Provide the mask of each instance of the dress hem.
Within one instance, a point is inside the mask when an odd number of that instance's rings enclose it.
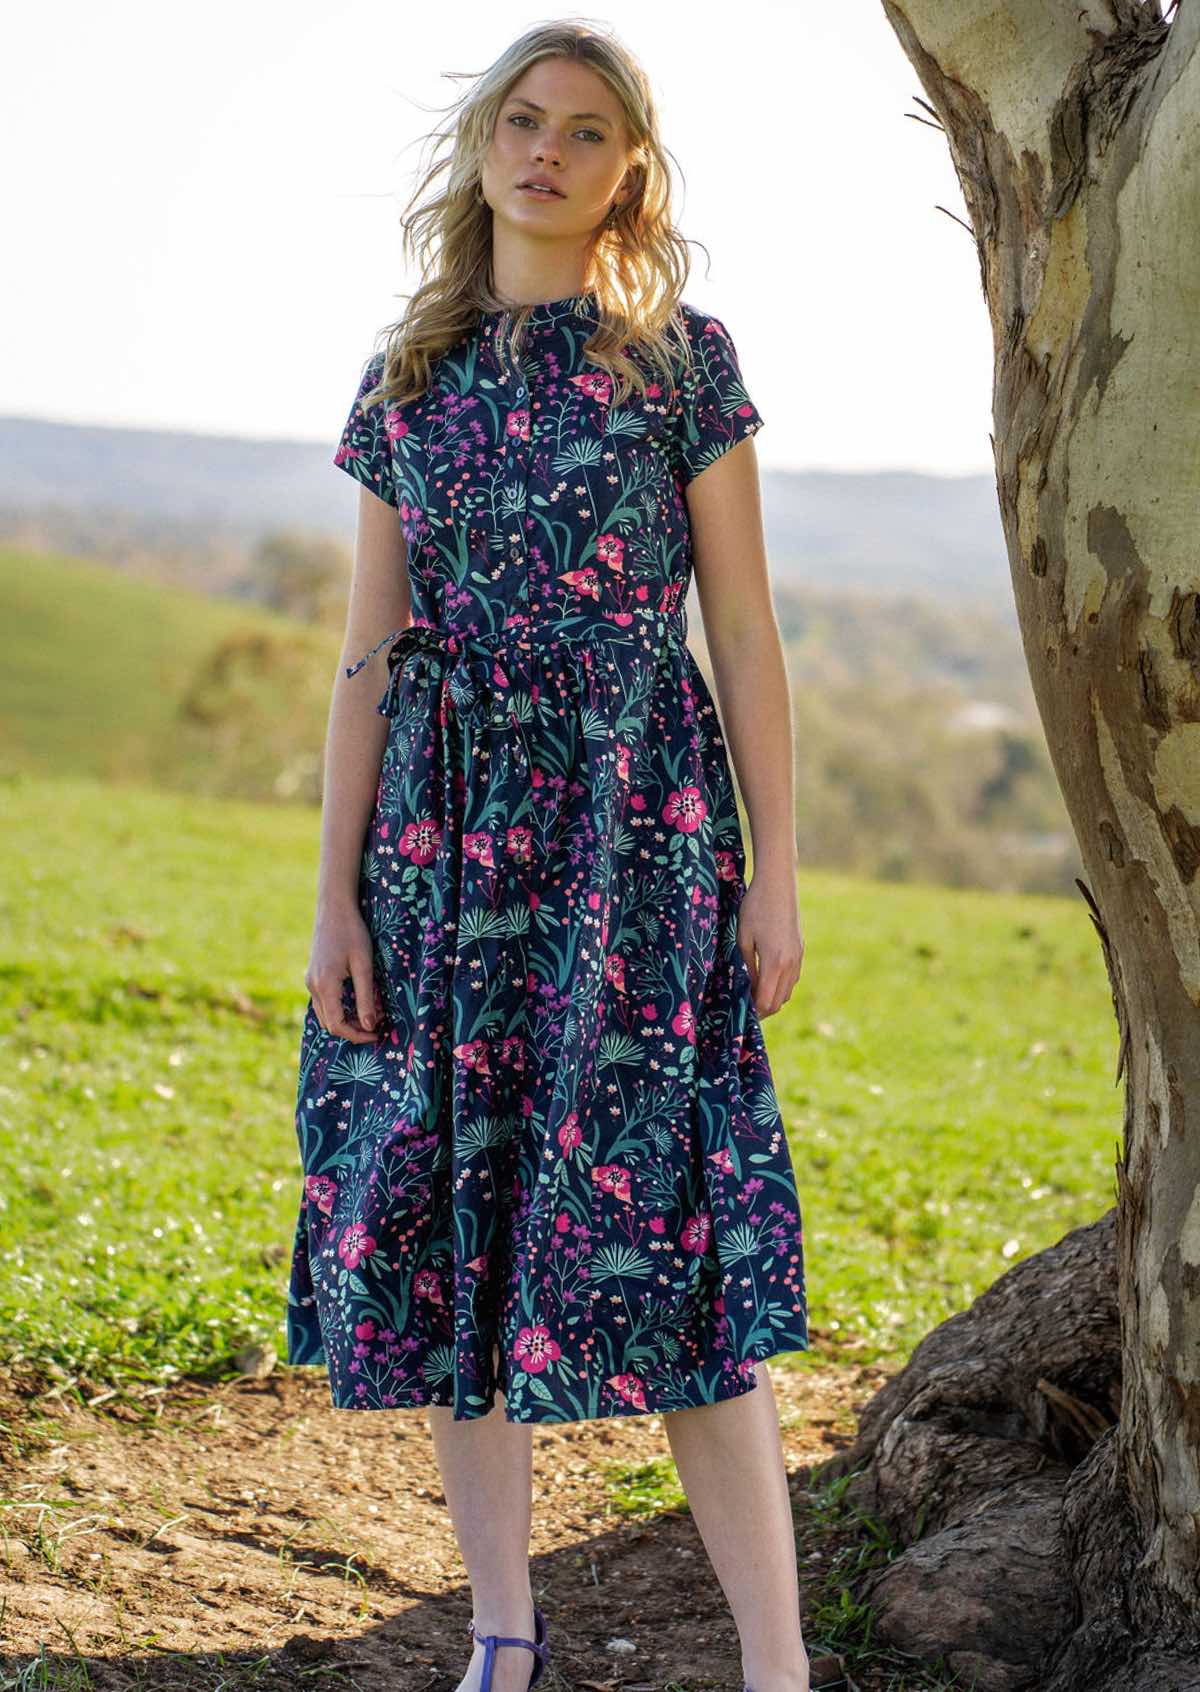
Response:
[[[740,1397],[758,1388],[757,1378],[753,1374],[741,1385],[720,1391],[710,1398],[697,1397],[667,1406],[648,1404],[641,1406],[626,1401],[619,1407],[583,1416],[545,1415],[510,1415],[507,1398],[504,1407],[504,1420],[515,1425],[568,1425],[579,1422],[609,1420],[648,1415],[668,1415],[676,1410],[696,1408]],[[434,1408],[453,1408],[451,1401],[431,1396],[417,1397],[409,1393],[398,1393],[397,1402],[388,1404],[361,1399],[341,1404],[331,1396],[331,1409],[344,1412],[367,1412],[406,1411]],[[736,1368],[810,1350],[808,1339],[802,1344],[784,1343],[760,1355],[738,1360]],[[498,1386],[486,1402],[454,1415],[453,1421],[481,1420],[496,1409],[496,1397],[504,1391]],[[289,1368],[328,1368],[323,1360],[310,1360],[305,1363],[286,1363]]]

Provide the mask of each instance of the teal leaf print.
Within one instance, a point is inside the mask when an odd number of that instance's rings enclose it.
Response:
[[[460,1157],[466,1157],[504,1143],[510,1137],[511,1128],[506,1117],[483,1115],[474,1118],[456,1128],[456,1147]]]
[[[592,1259],[592,1278],[597,1280],[612,1278],[645,1278],[653,1272],[654,1266],[648,1257],[634,1247],[621,1245],[604,1246],[595,1253]]]
[[[629,1066],[640,1065],[644,1058],[644,1047],[642,1043],[628,1036],[620,1034],[604,1035],[600,1042],[598,1053],[598,1061],[601,1066],[606,1067],[625,1065]]]
[[[381,1081],[383,1077],[382,1064],[370,1046],[346,1043],[344,1049],[330,1066],[328,1073],[329,1080],[334,1083],[346,1082],[369,1087]]]
[[[720,1256],[723,1263],[753,1258],[759,1250],[759,1237],[757,1232],[751,1225],[742,1223],[726,1230],[722,1238]]]

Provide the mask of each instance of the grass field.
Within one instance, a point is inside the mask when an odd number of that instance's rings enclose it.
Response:
[[[97,1389],[222,1367],[244,1342],[282,1343],[288,1260],[301,1178],[291,1114],[317,859],[318,813],[302,806],[261,806],[10,771],[0,785],[6,864],[0,925],[0,1331],[7,1356]],[[1102,958],[1083,902],[956,892],[802,874],[805,970],[788,1006],[764,1024],[804,1205],[812,1360],[903,1358],[921,1336],[1017,1262],[1110,1206],[1120,1131],[1120,1093],[1112,1087],[1116,1034]]]
[[[103,563],[0,549],[0,772],[51,778],[80,777],[201,794],[270,799],[320,791],[313,783],[340,643],[337,632],[300,623],[257,606],[133,578]]]

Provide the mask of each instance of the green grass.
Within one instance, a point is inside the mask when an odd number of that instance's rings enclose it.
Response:
[[[224,1367],[233,1350],[253,1339],[282,1345],[288,1262],[301,1181],[292,1112],[318,847],[319,815],[306,807],[250,804],[24,775],[0,783],[7,867],[0,909],[0,1328],[23,1360],[99,1387]],[[806,943],[804,971],[790,1003],[764,1026],[792,1146],[804,1214],[813,1362],[904,1357],[922,1335],[1015,1264],[1113,1203],[1121,1098],[1111,1083],[1117,1045],[1106,975],[1084,902],[899,887],[805,873],[800,881]]]
[[[0,771],[48,777],[85,776],[109,782],[254,799],[305,797],[320,791],[317,770],[339,644],[337,632],[296,622],[260,607],[132,577],[105,563],[0,549]]]
[[[673,1459],[670,1455],[664,1455],[639,1464],[610,1463],[605,1466],[605,1481],[614,1507],[619,1514],[634,1517],[654,1516],[666,1511],[687,1512],[690,1507]]]
[[[0,952],[0,1329],[17,1334],[24,1357],[102,1382],[139,1378],[157,1381],[211,1365],[248,1338],[275,1338],[280,1308],[299,1182],[291,1103],[314,883],[315,814],[299,807],[258,807],[74,782],[18,778],[3,788],[8,862]]]

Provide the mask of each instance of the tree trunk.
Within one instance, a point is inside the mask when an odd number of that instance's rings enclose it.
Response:
[[[1117,1163],[1116,1256],[1121,1368],[1120,1419],[1070,1474],[1059,1515],[1064,1571],[1074,1583],[1075,1612],[1066,1635],[1044,1641],[1053,1670],[1036,1683],[1046,1692],[1200,1684],[1200,1011],[1200,65],[1200,0],[1164,18],[1153,0],[881,0],[946,134],[973,228],[995,346],[993,447],[998,493],[1025,653],[1047,740],[1091,885],[1085,888],[1109,973],[1120,1036],[1115,1079],[1125,1078],[1124,1143]]]

